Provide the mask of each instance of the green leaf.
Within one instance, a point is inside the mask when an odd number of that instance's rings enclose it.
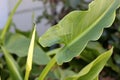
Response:
[[[59,80],[64,80],[66,77],[75,75],[75,71],[74,73],[73,71],[68,69],[65,70],[58,68],[54,71],[54,73]]]
[[[27,59],[26,66],[26,71],[24,80],[28,80],[29,78],[29,77],[32,67],[33,55],[34,51],[35,37],[36,30],[36,26],[35,26],[33,31],[31,41],[29,47]]]
[[[8,68],[9,68],[10,72],[11,75],[13,80],[23,80],[22,77],[22,76],[19,65],[15,62],[14,58],[9,54],[6,48],[2,47],[1,47],[5,57]]]
[[[40,44],[44,47],[50,46],[54,44],[59,43],[64,44],[64,46],[56,55],[56,59],[58,64],[62,64],[63,62],[67,62],[71,60],[73,57],[77,56],[82,52],[86,45],[87,45],[88,41],[93,41],[99,39],[103,31],[103,29],[109,27],[113,22],[115,18],[115,11],[120,5],[120,0],[94,0],[89,6],[89,10],[85,11],[74,11],[65,16],[58,24],[50,28],[39,40]]]
[[[50,57],[46,55],[46,54],[42,49],[42,48],[37,45],[35,45],[35,48],[33,58],[33,62],[39,65],[45,65],[50,61]]]
[[[98,76],[93,80],[99,80]]]
[[[15,54],[20,57],[22,57],[27,56],[27,52],[29,47],[30,39],[29,39],[22,35],[18,34],[13,34],[8,40],[5,44],[6,49],[11,53]]]
[[[108,51],[103,53],[99,56],[93,61],[85,67],[77,74],[69,77],[64,80],[95,80],[93,79],[98,80],[96,79],[100,72],[103,68],[106,63],[112,54],[113,50],[113,48]]]
[[[30,39],[20,34],[14,34],[6,41],[5,46],[6,48],[10,53],[15,54],[20,57],[24,57],[27,56],[28,49],[29,47]],[[34,52],[33,61],[35,64],[42,65],[40,64],[44,65],[48,63],[50,59],[42,49],[39,45],[38,46],[36,42],[35,44],[35,48]]]

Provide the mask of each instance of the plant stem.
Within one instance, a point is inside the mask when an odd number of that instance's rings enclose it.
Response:
[[[31,70],[26,69],[25,77],[24,80],[28,80],[29,76]]]
[[[23,0],[19,0],[10,14],[7,21],[6,25],[5,25],[1,34],[0,39],[2,42],[3,43],[7,30],[8,31],[10,24],[12,20],[12,18],[18,7],[22,1]]]
[[[21,73],[19,65],[18,65],[14,59],[6,49],[2,46],[1,48],[4,54],[8,68],[9,68],[11,76],[13,79],[14,80],[23,80],[22,77],[22,73]]]
[[[56,62],[55,57],[55,55],[47,65],[44,70],[43,70],[41,74],[38,78],[38,80],[44,80],[45,77],[53,66]]]

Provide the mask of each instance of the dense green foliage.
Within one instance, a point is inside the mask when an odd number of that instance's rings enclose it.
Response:
[[[110,49],[112,45],[113,47],[114,45],[114,50],[111,58],[107,64],[102,71],[100,77],[101,80],[104,79],[108,79],[119,80],[120,76],[120,53],[119,55],[120,49],[120,44],[119,46],[120,42],[120,8],[118,8],[116,13],[116,17],[114,23],[110,26],[112,27],[104,29],[103,33],[99,40],[96,42],[92,42],[88,43],[88,44],[80,56],[80,59],[78,56],[76,61],[76,59],[73,59],[70,63],[66,63],[62,66],[65,67],[70,67],[68,66],[72,67],[72,69],[76,70],[76,71],[80,69],[79,67],[76,67],[79,66],[78,61],[82,59],[83,60],[85,60],[81,62],[84,66],[84,64],[89,62],[91,61],[95,58],[101,53],[105,51],[106,49]],[[52,0],[48,1],[43,1],[47,7],[47,3],[51,4],[50,5],[51,13],[53,14],[49,14],[46,8],[44,12],[43,11],[44,15],[39,16],[37,22],[40,22],[42,18],[44,18],[48,19],[48,22],[52,24],[51,25],[58,23],[65,15],[74,10],[87,10],[88,8],[88,4],[93,0]],[[58,14],[58,12],[57,8],[60,3],[63,3],[62,9],[61,9]],[[72,66],[75,65],[76,65],[76,66]],[[71,65],[72,64],[74,65]]]
[[[119,72],[119,67],[112,62],[112,59],[109,59],[113,53],[113,49],[110,44],[108,49],[108,47],[107,46],[108,51],[105,50],[106,45],[104,45],[103,44],[104,48],[100,45],[106,41],[106,32],[103,33],[104,34],[105,33],[105,35],[102,35],[101,39],[99,39],[104,29],[110,27],[115,19],[115,12],[118,7],[120,7],[120,0],[94,0],[94,1],[90,3],[88,10],[84,11],[82,11],[76,10],[71,12],[61,19],[57,24],[55,23],[51,23],[56,25],[48,29],[48,31],[39,38],[39,43],[38,41],[38,37],[39,37],[36,32],[36,27],[33,26],[33,30],[26,32],[21,31],[15,28],[15,32],[14,33],[9,31],[11,27],[12,18],[16,10],[20,4],[22,0],[18,0],[18,3],[17,3],[9,16],[8,20],[5,26],[0,32],[0,79],[3,80],[35,80],[53,80],[57,79],[62,80],[96,80],[100,79],[99,74],[103,68],[104,66],[108,66],[112,68],[114,71]],[[70,11],[75,9],[79,9],[78,4],[80,0],[67,0],[63,1],[61,0],[61,2],[66,3],[67,7],[71,7]],[[119,64],[119,54],[116,54],[113,57],[116,63]],[[119,43],[119,39],[114,45],[112,41],[111,42],[115,47],[115,52],[117,53],[117,49],[120,47],[116,44]],[[55,49],[49,50],[50,47],[57,44],[58,46],[60,46]],[[56,2],[50,0],[51,3],[54,3],[54,7],[53,6],[50,8],[54,8],[56,4],[57,4],[57,0],[55,0]],[[110,36],[113,40],[113,41],[117,39],[115,38],[110,35]],[[101,43],[95,42],[92,41],[96,41],[97,39]],[[118,19],[117,20],[118,22],[120,16],[117,15]],[[49,17],[47,17],[49,20],[53,20]],[[46,1],[43,3],[47,3],[47,0]],[[46,15],[42,16],[46,17]],[[116,23],[119,24],[119,22]],[[99,12],[98,10],[99,7]],[[107,39],[108,40],[109,36]]]

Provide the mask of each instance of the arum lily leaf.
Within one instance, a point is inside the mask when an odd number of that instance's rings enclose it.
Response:
[[[87,11],[77,11],[77,10],[72,12],[67,15],[56,25],[52,27],[41,37],[40,37],[39,41],[41,45],[45,47],[50,46],[57,43],[60,43],[65,45],[56,55],[56,59],[58,64],[62,64],[63,62],[67,62],[71,60],[73,57],[77,56],[82,52],[86,45],[87,45],[88,41],[93,41],[99,39],[103,31],[103,29],[109,27],[113,22],[115,18],[115,13],[116,9],[120,6],[120,0],[94,0],[94,1],[90,3],[89,8]]]
[[[100,72],[103,68],[106,63],[110,57],[112,53],[113,49],[114,48],[110,49],[109,51],[103,53],[99,56],[93,61],[85,67],[77,74],[67,78],[64,80],[97,80],[97,78]]]
[[[22,35],[18,34],[13,34],[8,40],[7,42],[6,40],[5,46],[9,52],[15,54],[20,57],[28,56],[27,55],[27,51],[29,47],[30,39],[29,39]]]

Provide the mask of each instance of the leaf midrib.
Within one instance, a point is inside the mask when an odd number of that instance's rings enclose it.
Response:
[[[75,37],[77,38],[75,38],[69,42],[66,46],[70,46],[75,43],[75,42],[81,38],[87,33],[92,30],[94,26],[98,24],[98,23],[105,15],[110,9],[112,5],[109,5],[108,7],[109,8],[105,10],[103,14],[101,14],[101,16],[96,19],[98,20],[94,20],[96,21],[90,25],[93,27],[89,27],[80,35],[82,36],[79,35]],[[112,2],[110,3],[112,4]],[[114,3],[113,2],[113,4],[114,4]]]

